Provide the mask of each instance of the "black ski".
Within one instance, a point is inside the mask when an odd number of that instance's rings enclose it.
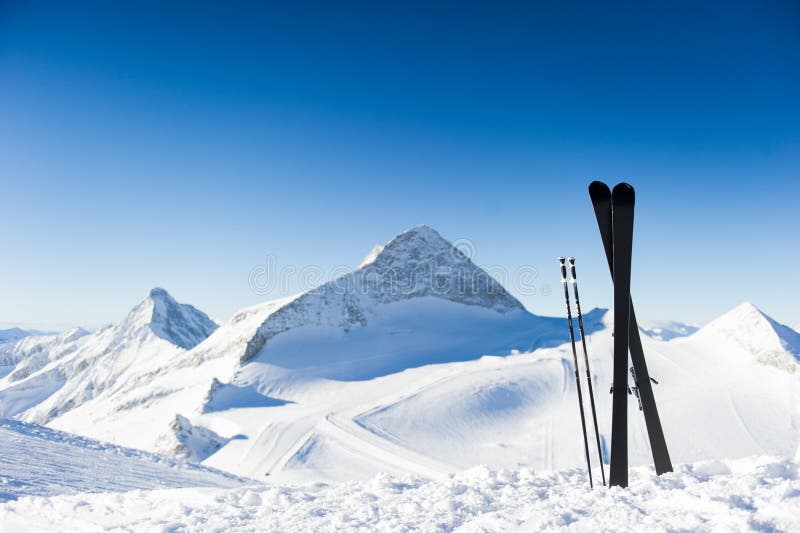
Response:
[[[635,192],[629,184],[621,183],[616,186],[612,192],[612,209],[614,305],[613,379],[611,448],[609,486],[627,486],[628,482],[627,415],[627,397],[626,392],[628,369],[628,340],[629,334],[631,264]]]
[[[590,486],[593,488],[593,483],[589,452],[589,448],[586,427],[581,385],[580,384],[577,355],[569,296],[567,282],[567,277],[565,261],[565,257],[558,257],[564,290],[569,332],[571,343],[574,367],[574,373],[576,384],[579,407],[581,427],[582,430],[585,455]]]
[[[641,381],[638,384],[641,401],[656,471],[659,475],[673,470],[658,412],[644,355],[633,303],[631,298],[630,304],[628,341],[631,359],[635,372]],[[607,185],[598,181],[590,183],[589,190],[612,278],[614,274],[613,249],[613,240],[611,192]]]

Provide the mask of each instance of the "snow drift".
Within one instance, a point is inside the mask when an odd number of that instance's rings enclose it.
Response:
[[[481,466],[434,481],[412,476],[380,475],[361,482],[351,482],[333,486],[275,487],[256,484],[232,489],[192,488],[58,496],[49,498],[27,497],[0,506],[0,522],[11,530],[54,531],[68,524],[91,530],[293,531],[462,531],[466,532],[535,531],[797,531],[800,527],[800,483],[797,462],[766,457],[758,457],[734,461],[712,461],[679,466],[676,472],[656,478],[650,468],[632,469],[630,488],[590,491],[580,469],[540,473],[527,468],[500,471]]]

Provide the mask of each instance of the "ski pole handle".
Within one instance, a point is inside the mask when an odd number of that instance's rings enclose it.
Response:
[[[566,268],[565,261],[567,260],[563,257],[559,257],[558,260],[560,265],[562,280],[563,283],[566,283],[567,279]]]
[[[570,267],[570,272],[573,283],[576,283],[577,279],[576,277],[575,262],[575,258],[571,256],[568,260]]]

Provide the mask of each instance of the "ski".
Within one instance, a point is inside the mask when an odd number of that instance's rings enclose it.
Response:
[[[567,281],[566,266],[564,257],[558,257],[564,290],[569,332],[571,343],[574,367],[574,373],[576,384],[581,426],[583,435],[583,440],[589,480],[590,488],[593,488],[593,481],[589,453],[589,449],[583,404],[582,393],[579,376],[577,353],[576,349],[571,310]]]
[[[600,438],[598,426],[591,373],[585,337],[585,332],[583,322],[576,276],[575,259],[571,256],[568,260],[570,267],[571,280],[573,287],[573,291],[576,307],[576,311],[584,358],[588,391],[594,428],[596,439],[596,443],[602,478],[602,482],[605,487],[606,483]]]
[[[629,331],[628,335],[631,360],[636,373],[642,379],[639,390],[644,415],[656,471],[659,475],[673,470],[658,412],[643,351],[637,320],[635,314],[633,303],[631,298],[629,321]],[[589,192],[595,213],[609,268],[612,276],[614,272],[611,191],[607,185],[598,181],[590,183]]]
[[[612,209],[614,305],[613,379],[611,448],[609,486],[627,487],[628,483],[627,414],[627,399],[626,390],[628,370],[628,340],[629,334],[631,262],[634,212],[634,191],[630,185],[621,182],[612,191]]]

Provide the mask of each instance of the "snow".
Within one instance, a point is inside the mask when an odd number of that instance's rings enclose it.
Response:
[[[583,470],[575,469],[542,473],[528,468],[497,470],[481,466],[434,480],[411,476],[378,475],[365,481],[296,487],[253,484],[233,489],[193,488],[131,491],[124,493],[79,494],[50,497],[27,497],[0,505],[0,522],[10,530],[41,531],[61,530],[66,523],[74,530],[209,531],[441,531],[480,532],[507,531],[797,531],[800,527],[800,482],[796,461],[763,456],[737,460],[713,461],[679,466],[675,472],[657,478],[651,468],[634,468],[631,473],[631,485],[626,489],[588,488]]]
[[[158,337],[169,341],[173,344],[185,349],[191,349],[209,336],[219,326],[202,312],[189,305],[177,303],[163,288],[153,288],[139,311],[145,313],[144,320]]]
[[[24,338],[6,351],[0,350],[8,359],[17,361],[16,365],[0,382],[0,416],[41,424],[133,447],[155,449],[154,442],[165,442],[164,433],[169,432],[177,413],[173,411],[150,411],[146,431],[130,431],[137,425],[119,420],[117,428],[101,423],[102,418],[148,405],[161,394],[149,386],[155,377],[175,370],[168,362],[209,336],[218,326],[203,313],[188,305],[178,303],[163,289],[155,288],[122,321],[91,334],[79,329],[67,331],[57,336]],[[117,438],[111,433],[115,430],[128,438]],[[178,443],[173,439],[167,447],[173,450]],[[142,386],[149,389],[142,395]]]
[[[373,263],[378,256],[383,250],[384,246],[380,244],[376,244],[369,253],[359,264],[357,268],[361,268],[370,264]]]
[[[116,336],[123,341],[141,336],[147,329],[159,338],[181,348],[190,349],[208,337],[218,326],[206,314],[187,304],[179,304],[163,288],[154,288],[143,301],[132,310],[117,328]]]
[[[134,447],[182,456],[204,457],[205,452],[186,449],[185,426],[177,422],[180,415],[194,427],[193,434],[217,434],[222,441],[240,433],[234,423],[219,417],[197,423],[198,414],[238,409],[277,406],[292,403],[253,386],[266,386],[262,379],[235,380],[244,360],[255,358],[269,341],[266,366],[281,373],[281,365],[295,366],[311,377],[362,380],[425,364],[470,359],[496,351],[527,350],[564,341],[561,320],[532,316],[503,288],[432,229],[421,225],[402,234],[377,249],[369,264],[340,279],[303,294],[245,309],[218,329],[205,315],[190,306],[176,303],[163,289],[155,289],[119,323],[90,335],[38,351],[36,356],[24,358],[0,385],[0,414]],[[384,287],[385,280],[397,280],[397,291]],[[294,356],[295,350],[310,350],[300,358]],[[341,293],[342,283],[355,290]],[[297,381],[300,372],[292,372],[291,380]]]
[[[221,326],[193,307],[175,302],[164,289],[155,289],[120,322],[91,334],[79,330],[49,337],[28,337],[0,348],[9,369],[0,382],[0,415],[125,446],[192,460],[258,482],[232,490],[185,488],[153,493],[150,485],[124,495],[58,495],[43,504],[42,529],[61,517],[83,525],[107,518],[120,527],[143,529],[181,524],[206,530],[227,518],[233,526],[285,529],[352,527],[396,529],[406,520],[422,529],[451,528],[614,528],[597,519],[582,483],[585,471],[571,352],[565,318],[535,316],[433,229],[419,225],[375,249],[356,271],[305,293],[243,309]],[[634,399],[629,400],[629,455],[644,496],[602,496],[598,507],[613,513],[645,512],[669,521],[644,495],[674,502],[688,522],[702,529],[717,519],[722,529],[768,524],[774,509],[733,491],[728,503],[723,481],[736,489],[775,470],[796,471],[796,465],[774,457],[800,457],[800,335],[747,303],[692,333],[683,323],[648,324],[642,337],[650,374],[661,382],[654,389],[673,463],[682,467],[676,476],[651,480],[651,456],[644,422]],[[601,440],[610,443],[610,386],[612,373],[612,313],[598,308],[584,315]],[[3,510],[9,520],[39,520],[25,498]],[[764,501],[792,500],[793,488],[783,495],[765,490]],[[142,509],[130,522],[107,509]],[[85,490],[124,490],[96,479]],[[647,527],[643,515],[619,527]],[[169,486],[194,487],[197,480],[184,480]],[[284,510],[285,499],[306,512]],[[50,486],[43,476],[30,486]],[[719,515],[703,514],[716,504]],[[599,480],[597,457],[591,460]]]
[[[702,337],[719,333],[751,354],[754,360],[762,364],[774,366],[791,372],[798,371],[797,363],[800,358],[800,334],[788,327],[779,323],[768,316],[749,302],[745,302],[710,323],[698,332],[698,336]]]
[[[243,484],[245,480],[204,466],[107,444],[43,427],[16,421],[2,420],[0,424],[0,477],[0,501],[33,495],[48,496],[66,493],[113,492],[170,487],[202,486],[233,487]]]
[[[89,333],[81,328],[72,328],[60,334],[27,334],[15,341],[0,343],[0,367],[6,370],[0,373],[0,379],[14,370],[16,365],[26,360],[25,368],[32,368],[31,361],[41,362],[46,356],[46,352],[62,344],[71,342]]]
[[[353,272],[305,293],[273,312],[261,325],[248,343],[242,362],[250,360],[274,337],[299,327],[337,328],[346,332],[367,325],[369,316],[377,307],[407,300],[425,297],[436,298],[461,304],[491,309],[501,314],[515,311],[524,312],[524,307],[497,282],[433,229],[425,225],[410,229],[394,238],[363,266]]]
[[[484,463],[493,467],[551,469],[578,467],[585,463],[575,407],[576,395],[569,345],[563,339],[534,350],[508,355],[513,346],[491,346],[492,330],[505,339],[513,338],[513,328],[501,329],[512,322],[472,321],[457,312],[478,312],[471,308],[447,309],[450,303],[421,300],[393,306],[398,314],[385,321],[401,329],[404,304],[418,320],[407,337],[397,332],[399,353],[388,352],[388,360],[394,363],[413,352],[415,338],[430,351],[396,368],[378,366],[381,358],[348,362],[349,358],[381,348],[379,341],[390,337],[379,321],[346,334],[282,335],[236,373],[232,383],[286,403],[264,408],[227,402],[227,409],[204,413],[193,421],[216,429],[229,424],[229,431],[249,437],[230,442],[205,463],[255,478],[280,483],[365,479],[380,471],[434,477]],[[800,443],[798,406],[800,382],[796,373],[757,362],[752,354],[713,328],[704,334],[663,342],[643,336],[650,371],[661,383],[654,388],[674,463],[759,454],[792,455]],[[609,314],[601,311],[587,320],[591,333],[588,339],[602,441],[610,442],[610,396],[612,340]],[[632,465],[652,463],[643,417],[632,399],[629,403],[630,439],[629,449]],[[454,337],[444,317],[452,317],[452,324],[464,324],[464,345],[492,355],[471,358],[456,345],[443,345],[429,325],[436,318],[436,327],[448,340]],[[522,329],[544,324],[542,317],[533,317]],[[448,354],[447,360],[436,360],[436,354]],[[555,326],[564,334],[560,319]],[[426,314],[424,305],[434,305]]]

